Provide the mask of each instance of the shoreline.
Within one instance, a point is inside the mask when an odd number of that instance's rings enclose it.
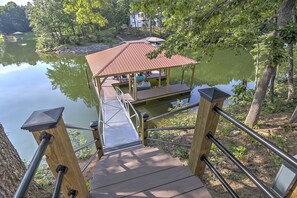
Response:
[[[36,53],[40,53],[55,54],[87,54],[94,53],[100,51],[102,51],[116,46],[119,44],[110,44],[98,43],[100,44],[96,44],[87,46],[75,46],[63,47],[59,49],[55,50],[46,50],[48,51],[40,50],[36,50]]]

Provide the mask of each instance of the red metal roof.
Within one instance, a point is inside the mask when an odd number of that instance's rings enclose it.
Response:
[[[165,57],[164,53],[158,55],[155,59],[151,59],[147,58],[146,54],[153,51],[158,48],[146,42],[131,42],[112,48],[92,54],[86,56],[87,61],[89,65],[94,76],[111,76],[119,74],[136,72],[167,68],[191,64],[196,64],[196,61],[180,55],[174,55],[170,58]]]

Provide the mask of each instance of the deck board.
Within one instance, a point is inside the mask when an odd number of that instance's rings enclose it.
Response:
[[[167,154],[155,148],[145,147],[140,147],[123,151],[119,151],[115,153],[105,156],[99,161],[97,163],[93,170],[93,178],[91,181],[90,193],[91,197],[173,197],[178,196],[183,197],[183,195],[189,197],[193,195],[200,198],[200,194],[206,197],[211,197],[210,195],[198,177],[192,175],[191,171],[186,167],[177,159],[173,158]]]

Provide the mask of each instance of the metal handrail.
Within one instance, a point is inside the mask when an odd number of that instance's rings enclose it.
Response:
[[[248,170],[246,168],[242,163],[227,150],[224,146],[209,133],[208,132],[207,136],[223,153],[225,155],[248,177],[260,190],[268,196],[273,198],[278,197],[274,192],[264,185],[261,181],[257,179],[257,177]]]
[[[86,163],[82,166],[81,171],[82,172],[84,172],[90,164],[94,159],[100,150],[101,149],[97,149],[95,153],[90,157]]]
[[[137,117],[135,118],[136,120],[136,128],[138,129],[140,126],[140,120],[139,116],[137,112],[133,106],[130,102],[131,101],[126,100],[124,96],[124,94],[122,90],[120,88],[116,87],[115,89],[117,93],[117,98],[123,105],[126,111],[127,115],[130,119],[134,117]],[[130,115],[129,107],[131,108],[134,113],[133,115]]]
[[[68,168],[62,165],[59,165],[56,170],[57,174],[57,177],[53,192],[52,198],[55,198],[60,197],[60,192],[62,184],[63,178],[68,169]]]
[[[185,110],[196,107],[197,106],[199,106],[199,102],[183,107],[179,108],[180,109],[173,110],[169,112],[153,117],[146,120],[146,122],[152,121],[158,119],[168,116],[173,114],[178,113]]]
[[[172,130],[182,130],[195,129],[195,126],[178,126],[176,127],[169,127],[159,128],[155,128],[143,129],[146,131],[157,131]]]
[[[258,134],[253,130],[247,126],[243,124],[235,118],[231,116],[224,111],[220,108],[216,106],[214,107],[214,111],[228,120],[242,130],[254,138],[276,154],[287,162],[291,165],[296,169],[297,169],[297,160],[293,157],[288,154],[284,151],[279,148],[273,143],[265,138]]]
[[[25,195],[30,184],[32,180],[39,165],[44,154],[46,149],[52,138],[52,135],[45,132],[41,136],[41,141],[36,151],[28,168],[17,190],[14,196],[14,198],[26,197],[25,196]]]
[[[181,146],[189,148],[191,148],[191,145],[187,144],[183,144],[179,143],[171,142],[158,139],[149,138],[145,138],[150,141],[162,142],[160,143],[170,144],[174,145]]]
[[[231,187],[221,175],[213,166],[204,155],[201,158],[201,159],[208,167],[212,172],[219,180],[225,188],[231,195],[231,196],[235,198],[239,198],[239,197],[234,191]]]
[[[71,129],[75,129],[86,130],[91,131],[94,129],[85,127],[76,126],[66,123],[65,122],[65,127]]]
[[[74,149],[74,151],[75,153],[89,146],[98,141],[99,140],[95,139],[79,147]]]

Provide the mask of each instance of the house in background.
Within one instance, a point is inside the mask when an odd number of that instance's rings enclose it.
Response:
[[[145,26],[146,21],[146,17],[144,13],[142,12],[133,12],[130,16],[130,27],[141,27]]]

